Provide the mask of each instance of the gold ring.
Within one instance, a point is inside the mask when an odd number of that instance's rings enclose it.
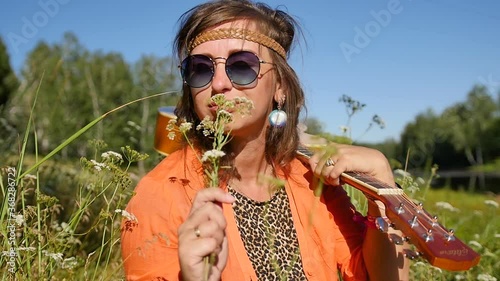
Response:
[[[196,238],[200,238],[201,234],[201,233],[198,227],[195,227],[194,229],[194,233],[196,237]]]
[[[325,163],[325,166],[329,167],[335,165],[335,162],[330,158],[329,157]]]

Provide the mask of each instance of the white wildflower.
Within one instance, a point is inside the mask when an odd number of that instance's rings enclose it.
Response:
[[[206,161],[220,158],[224,156],[225,154],[224,152],[219,150],[214,149],[212,150],[206,151],[203,155],[201,160],[202,162],[206,162]]]
[[[482,246],[478,241],[472,240],[468,242],[470,243],[469,244],[476,247],[480,249],[482,248]]]
[[[211,97],[210,100],[215,103],[219,107],[224,105],[225,104],[227,100],[226,99],[225,94],[220,93]]]
[[[93,183],[88,183],[85,185],[85,189],[90,190],[88,191],[93,191],[95,188],[95,184]]]
[[[119,213],[128,220],[138,222],[138,220],[135,215],[132,215],[134,214],[127,212],[129,211],[118,209],[117,210],[116,208],[115,213]]]
[[[236,97],[234,100],[234,101],[237,105],[238,108],[237,111],[241,116],[245,116],[250,115],[250,114],[253,108],[254,110],[254,105],[253,101],[250,100],[245,97]]]
[[[417,183],[412,181],[411,180],[410,184],[405,187],[407,191],[409,191],[411,193],[415,193],[421,189],[419,188]]]
[[[18,226],[22,226],[24,223],[25,222],[24,217],[22,214],[17,214],[19,215],[11,215],[15,221]]]
[[[177,121],[177,117],[175,117],[169,120],[167,125],[166,128],[167,131],[173,131],[176,127]]]
[[[184,122],[180,124],[179,128],[180,132],[184,133],[190,130],[191,130],[191,129],[193,125],[191,122]]]
[[[37,180],[37,176],[36,175],[28,174],[24,176],[27,180]]]
[[[425,184],[425,180],[421,177],[418,177],[416,180],[417,183],[421,185]]]
[[[234,109],[236,106],[236,97],[235,100],[227,100],[224,104],[224,109]]]
[[[485,200],[484,203],[489,206],[496,207],[494,208],[499,208],[499,203],[493,200]]]
[[[100,171],[104,168],[110,169],[109,168],[106,164],[99,162],[96,161],[92,159],[92,160],[89,161],[94,165],[93,168],[98,171]]]
[[[221,117],[221,120],[225,120],[225,122],[230,123],[228,122],[232,122],[233,118],[232,119],[232,114],[226,110],[223,109],[217,112],[217,113],[220,119]]]
[[[65,222],[62,222],[61,225],[62,231],[66,232],[67,233],[71,233],[73,232],[70,226],[70,225]]]
[[[176,133],[174,132],[170,132],[168,133],[168,137],[170,140],[174,140],[176,136]]]
[[[133,128],[139,131],[141,128],[139,125],[132,121],[127,121],[127,125],[128,125]]]
[[[497,278],[492,276],[488,274],[482,273],[477,276],[477,280],[480,281],[497,281]]]
[[[496,238],[500,238],[500,234],[496,233],[495,233],[494,237]]]
[[[456,280],[464,280],[467,278],[465,276],[460,274],[456,274],[454,278]]]
[[[18,250],[21,251],[33,252],[36,251],[36,248],[34,247],[29,246],[31,247],[19,247]]]
[[[101,158],[105,159],[109,159],[113,161],[117,161],[115,160],[121,161],[123,160],[122,155],[116,152],[112,151],[108,151],[101,154]]]
[[[401,169],[396,169],[394,172],[395,175],[403,177],[410,177],[411,175],[410,173]]]
[[[63,254],[61,253],[51,253],[45,250],[43,250],[42,253],[46,256],[51,258],[58,262],[62,262],[63,260]]]
[[[203,130],[203,134],[204,136],[208,136],[214,133],[215,131],[214,122],[215,121],[211,120],[210,116],[205,116],[205,118],[201,121],[199,125],[197,125],[196,130]]]
[[[453,207],[450,203],[442,201],[440,201],[435,203],[435,206],[439,208],[448,210],[453,212],[457,212],[460,210],[457,208]]]
[[[474,215],[481,216],[483,215],[483,212],[479,210],[474,210],[473,213]]]
[[[71,269],[75,267],[78,263],[75,257],[71,257],[63,260],[61,265],[62,269]]]

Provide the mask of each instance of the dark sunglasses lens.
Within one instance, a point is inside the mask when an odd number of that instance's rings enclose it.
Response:
[[[214,71],[213,66],[213,62],[209,57],[202,55],[195,55],[185,58],[181,64],[181,73],[182,77],[187,84],[191,87],[198,88],[206,86],[212,80]]]
[[[247,85],[253,82],[257,77],[259,73],[260,69],[260,62],[258,57],[254,54],[246,51],[242,51],[233,54],[228,57],[226,63],[226,71],[228,76],[234,84],[241,85]]]

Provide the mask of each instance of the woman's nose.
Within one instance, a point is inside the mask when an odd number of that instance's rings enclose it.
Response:
[[[225,70],[226,64],[225,66],[225,61],[216,61],[214,64],[214,75],[212,81],[212,85],[211,85],[214,91],[215,92],[219,93],[223,93],[229,91],[232,87],[232,83],[227,74]]]

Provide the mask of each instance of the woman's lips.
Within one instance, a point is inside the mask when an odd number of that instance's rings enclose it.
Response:
[[[216,103],[213,102],[209,104],[208,103],[208,107],[211,112],[216,113],[219,108]],[[232,109],[226,109],[227,112],[232,113],[235,111],[235,108],[230,108]]]

